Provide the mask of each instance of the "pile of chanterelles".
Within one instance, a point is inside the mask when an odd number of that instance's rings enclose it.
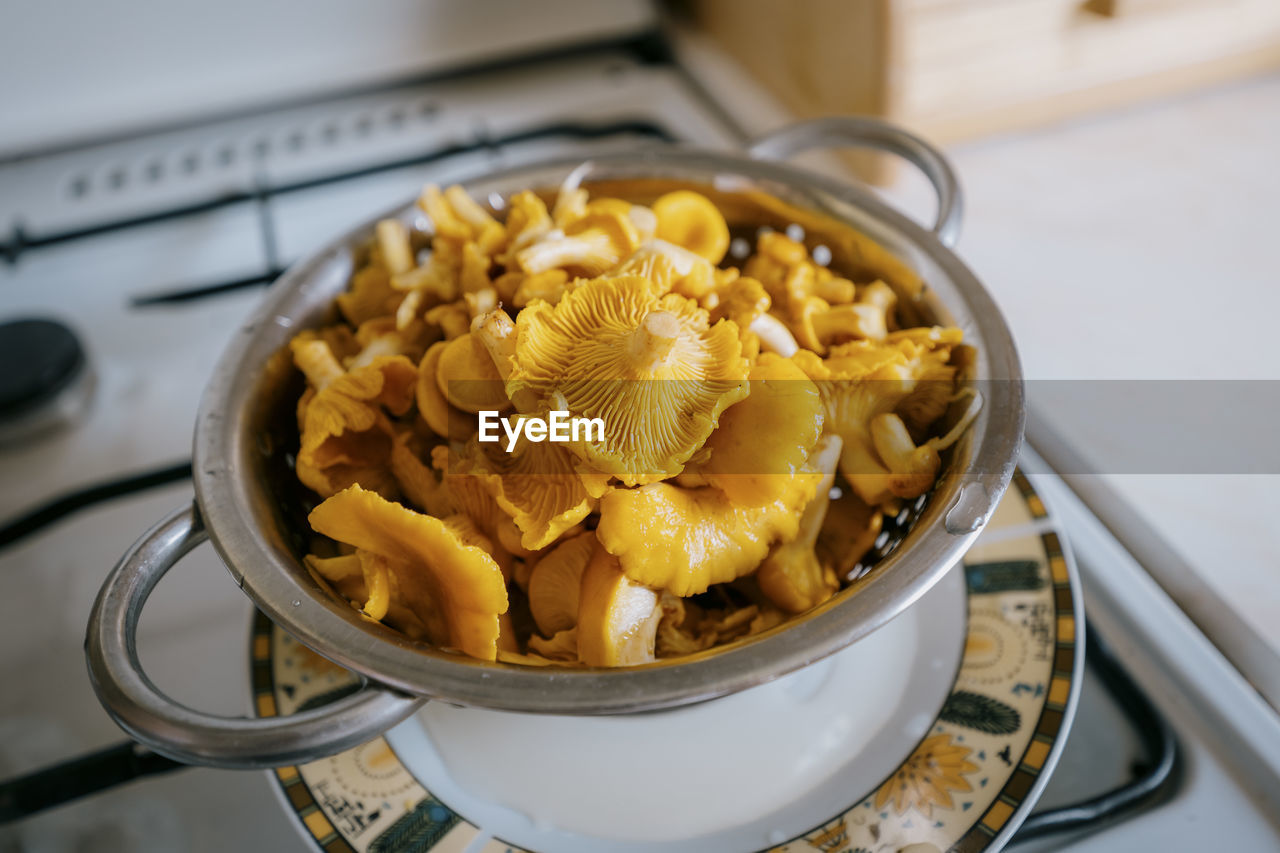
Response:
[[[384,220],[338,304],[342,323],[297,335],[290,348],[308,386],[298,405],[297,476],[324,500],[310,515],[316,541],[307,562],[314,575],[368,618],[476,657],[536,664],[630,665],[697,651],[762,631],[827,600],[857,573],[886,516],[931,488],[940,468],[939,454],[960,435],[977,409],[977,397],[946,435],[935,434],[946,410],[965,395],[959,376],[969,358],[957,328],[898,328],[896,290],[878,279],[858,284],[815,262],[803,243],[764,229],[742,267],[721,266],[731,241],[725,219],[709,198],[688,190],[669,192],[647,207],[566,185],[550,210],[533,191],[511,197],[501,222],[458,187],[426,189],[418,204],[431,220],[430,236]],[[554,411],[604,420],[603,440],[481,442],[476,415],[487,410],[515,420]]]

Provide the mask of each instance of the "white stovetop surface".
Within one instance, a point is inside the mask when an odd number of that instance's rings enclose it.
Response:
[[[1280,197],[1280,75],[1062,125],[958,146],[951,150],[967,193],[968,211],[959,251],[993,293],[1017,338],[1034,406],[1040,379],[1280,379],[1280,265],[1277,261],[1276,199]],[[1108,474],[1107,479],[1190,563],[1195,572],[1280,653],[1280,526],[1280,477],[1275,474]],[[1047,408],[1066,437],[1095,430],[1088,422],[1096,413]],[[1275,473],[1280,448],[1272,444],[1266,468]],[[918,200],[923,190],[915,186],[902,194]]]
[[[1269,326],[1280,305],[1266,200],[1280,196],[1280,174],[1271,161],[1280,144],[1280,77],[1120,114],[958,147],[952,151],[969,194],[969,213],[960,251],[1001,303],[1017,336],[1029,378],[1280,377],[1280,360],[1271,353]],[[172,223],[141,230],[127,242],[95,240],[0,270],[9,310],[59,303],[88,328],[91,347],[103,319],[133,323],[111,359],[102,360],[104,395],[145,416],[130,431],[105,421],[97,425],[115,437],[113,459],[175,460],[187,452],[187,438],[154,428],[148,416],[189,419],[203,372],[225,339],[207,331],[231,327],[258,296],[248,290],[197,306],[156,308],[149,323],[122,308],[123,296],[173,284],[167,268],[173,252],[199,246],[201,282],[260,269],[253,212],[246,205],[222,210],[191,229]],[[0,598],[3,681],[20,687],[0,704],[0,778],[120,738],[91,696],[78,648],[89,603],[108,562],[141,532],[138,520],[154,518],[189,495],[188,486],[176,486],[81,514],[0,554],[0,567],[11,580],[11,594]],[[1243,618],[1280,648],[1280,591],[1272,580],[1280,542],[1268,524],[1280,508],[1280,477],[1126,477],[1118,483]],[[285,849],[294,842],[285,823],[225,820],[228,814],[249,815],[247,802],[275,815],[263,777],[197,770],[132,786],[22,825],[20,839],[34,849],[69,849],[106,831],[116,849],[172,849],[194,839],[221,839]],[[142,654],[159,683],[193,704],[228,713],[242,708],[245,603],[207,547],[177,568],[142,622]],[[3,517],[48,495],[36,475],[53,467],[89,480],[114,473],[114,465],[49,448],[33,457],[4,459]],[[71,301],[56,292],[76,287],[86,270],[111,266],[114,290]],[[174,352],[169,385],[140,382],[152,351]],[[891,194],[912,209],[927,210],[927,190],[905,179]],[[140,247],[147,249],[145,269],[122,265]],[[299,197],[296,222],[322,211]],[[178,789],[188,790],[178,812],[165,804]],[[209,662],[194,679],[191,660]],[[199,619],[191,617],[191,601],[201,601]]]
[[[1036,380],[1280,380],[1280,351],[1276,346],[1280,301],[1275,205],[1280,195],[1280,74],[1053,125],[946,147],[965,191],[965,218],[957,251],[993,295],[1016,337],[1031,400],[1068,441],[1107,460],[1125,459],[1124,450],[1144,441],[1098,425],[1095,412],[1080,406],[1054,405],[1055,383]],[[1280,655],[1280,525],[1280,474],[1120,474],[1099,465],[1109,483],[1138,510],[1242,620]],[[794,120],[768,94],[743,81],[741,70],[694,31],[674,29],[677,51],[753,136]],[[926,222],[934,215],[934,194],[921,175],[904,166],[882,195]],[[1270,446],[1264,468],[1280,472],[1280,448]],[[814,158],[805,165],[843,172],[837,161]],[[1280,415],[1257,404],[1253,416]]]

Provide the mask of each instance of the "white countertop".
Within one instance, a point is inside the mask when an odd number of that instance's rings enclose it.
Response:
[[[1273,76],[1048,127],[955,146],[950,149],[966,192],[967,214],[958,250],[999,302],[1017,339],[1034,407],[1038,380],[1075,379],[1280,379],[1280,235],[1276,210],[1280,194],[1280,76]],[[1103,469],[1107,479],[1187,560],[1198,575],[1278,652],[1280,639],[1280,475],[1266,474],[1113,473]],[[1068,441],[1097,443],[1096,412],[1045,408]],[[914,210],[927,212],[930,193],[916,174],[904,174],[889,194]],[[1273,444],[1259,465],[1275,473],[1280,447]],[[1280,418],[1280,408],[1268,405],[1262,418]]]
[[[957,251],[998,301],[1017,340],[1031,402],[1076,449],[1115,460],[1148,437],[1099,427],[1097,412],[1080,405],[1050,404],[1058,380],[1280,380],[1280,215],[1280,75],[1273,75],[1029,130],[946,147],[965,190],[965,220]],[[1107,482],[1138,510],[1199,577],[1276,655],[1280,652],[1280,454],[1266,430],[1280,415],[1279,381],[1251,413],[1265,474],[1116,473],[1099,464]],[[753,136],[795,120],[699,33],[675,28],[676,50],[691,72]],[[882,195],[925,222],[933,216],[934,196],[923,177],[905,166]],[[1183,422],[1200,424],[1213,416],[1191,402]],[[838,164],[804,160],[819,169]]]

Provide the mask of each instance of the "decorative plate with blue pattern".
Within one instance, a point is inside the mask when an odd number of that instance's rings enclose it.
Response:
[[[1063,745],[1078,696],[1083,662],[1083,629],[1076,575],[1060,531],[1026,478],[1020,471],[985,531],[964,559],[968,614],[965,650],[951,691],[929,731],[900,766],[873,791],[850,791],[849,808],[802,834],[770,849],[779,853],[867,853],[913,846],[970,853],[999,849],[1031,809]],[[274,770],[287,809],[297,816],[304,835],[327,853],[513,853],[520,851],[459,817],[412,776],[382,737],[331,758]],[[258,613],[252,629],[252,682],[258,715],[289,714],[325,703],[350,689],[356,677],[307,649]]]

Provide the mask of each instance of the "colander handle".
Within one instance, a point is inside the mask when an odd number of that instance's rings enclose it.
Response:
[[[932,230],[942,244],[952,248],[958,240],[963,213],[963,197],[955,172],[946,156],[936,148],[916,135],[885,121],[865,116],[821,118],[794,123],[757,139],[746,146],[750,155],[761,159],[784,160],[805,151],[820,147],[838,146],[868,148],[895,154],[909,161],[923,173],[933,186],[938,200],[937,216]]]
[[[125,554],[106,579],[91,612],[85,644],[90,681],[108,714],[130,735],[159,754],[181,762],[235,769],[267,768],[301,763],[340,752],[373,738],[412,714],[425,700],[370,683],[331,704],[285,717],[255,718],[218,716],[194,710],[168,697],[148,677],[141,667],[136,644],[137,625],[143,606],[160,579],[182,557],[208,537],[195,505],[176,510],[141,537]]]

